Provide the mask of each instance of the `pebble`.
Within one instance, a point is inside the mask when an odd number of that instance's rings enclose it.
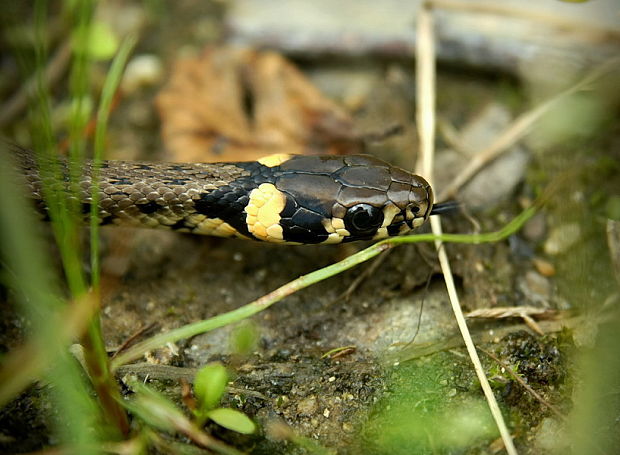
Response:
[[[300,415],[304,415],[309,416],[316,414],[318,406],[317,398],[313,395],[301,400],[297,405],[297,411]]]
[[[556,255],[568,252],[571,247],[580,239],[581,231],[579,224],[575,223],[569,223],[552,228],[544,245],[544,250],[547,255]]]
[[[532,242],[536,242],[542,240],[545,235],[547,231],[547,227],[546,218],[544,214],[539,212],[534,215],[531,219],[526,222],[523,228],[522,232],[524,237],[528,240]]]
[[[127,94],[132,94],[142,88],[153,86],[161,82],[164,74],[163,65],[159,57],[151,54],[143,54],[135,57],[128,63],[123,77],[122,86],[123,91]]]
[[[493,102],[485,106],[483,110],[464,125],[458,135],[458,141],[463,150],[443,150],[437,155],[436,168],[443,171],[436,176],[435,184],[439,188],[445,188],[474,157],[481,150],[485,149],[513,121],[510,110],[506,106]],[[516,187],[522,181],[530,155],[522,146],[512,146],[510,150],[486,166],[467,183],[459,192],[459,198],[466,202],[469,208],[475,210],[489,210],[501,204],[513,194]]]
[[[547,278],[535,271],[531,270],[526,273],[525,276],[520,279],[518,283],[518,287],[528,301],[541,306],[546,307],[548,306],[551,295],[552,286]]]
[[[533,258],[532,260],[533,264],[538,272],[542,275],[546,277],[550,277],[555,275],[556,271],[554,265],[548,261],[540,258]]]

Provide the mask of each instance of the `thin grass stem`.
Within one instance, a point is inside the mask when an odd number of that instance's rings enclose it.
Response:
[[[200,321],[154,336],[136,344],[114,358],[111,363],[112,370],[116,370],[119,366],[139,358],[146,352],[170,343],[195,336],[245,319],[266,309],[286,297],[304,288],[345,271],[376,256],[382,252],[403,244],[426,242],[439,240],[443,242],[478,244],[498,241],[506,238],[516,232],[536,211],[536,207],[530,207],[524,211],[500,230],[491,233],[470,235],[464,234],[444,234],[439,236],[432,234],[424,234],[390,238],[379,242],[334,264],[302,276],[251,302],[239,308],[205,320]]]

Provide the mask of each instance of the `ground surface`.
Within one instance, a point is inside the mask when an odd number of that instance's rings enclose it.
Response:
[[[369,262],[295,294],[252,318],[257,343],[248,355],[240,355],[231,347],[236,327],[226,327],[147,354],[140,364],[122,368],[120,379],[134,374],[179,399],[179,376],[191,380],[196,367],[221,359],[235,375],[225,403],[239,408],[263,426],[283,420],[297,432],[341,453],[495,453],[497,434],[460,341],[431,245],[404,245],[391,252],[375,270]],[[495,230],[517,213],[553,178],[580,163],[581,171],[521,233],[502,243],[480,246],[447,246],[466,309],[520,306],[565,310],[599,306],[614,291],[604,236],[604,196],[617,191],[618,128],[602,120],[597,141],[589,133],[574,140],[568,148],[537,148],[534,142],[513,151],[514,159],[479,178],[499,182],[482,193],[498,193],[480,208],[475,190],[468,189],[472,214],[484,231]],[[104,229],[103,235],[103,267],[107,286],[103,314],[104,335],[111,351],[142,327],[152,326],[149,333],[157,333],[237,308],[297,277],[341,259],[365,246],[283,247],[233,240],[203,238],[166,232]],[[302,68],[323,91],[341,102],[343,93],[358,97],[354,118],[361,129],[380,129],[393,123],[405,126],[403,135],[369,146],[369,152],[409,168],[416,154],[412,62],[357,59],[340,63],[333,60],[302,62]],[[525,381],[564,413],[571,411],[573,397],[573,332],[560,330],[562,322],[545,327],[546,336],[536,335],[518,319],[471,323],[483,347],[514,367]],[[505,116],[504,125],[527,106],[525,91],[512,77],[452,69],[440,69],[438,109],[441,118],[458,127],[483,131],[474,137],[488,137],[498,131],[494,121]],[[562,422],[528,394],[500,367],[485,356],[484,363],[518,446],[525,454],[561,450]],[[220,8],[182,1],[163,13],[154,12],[138,47],[138,53],[155,53],[168,68],[179,49],[193,51],[220,34]],[[127,96],[113,115],[110,136],[110,158],[158,159],[166,155],[158,139],[158,119],[151,105],[156,86]],[[42,384],[0,412],[1,448],[32,450],[49,443],[47,429],[54,411],[41,404]],[[251,453],[298,453],[300,449],[264,434],[243,438],[213,427],[216,435]],[[442,135],[436,181],[449,181],[460,164]],[[11,348],[23,322],[5,301],[2,344]],[[447,232],[472,232],[472,225],[461,216],[445,219]],[[347,355],[324,359],[326,351],[352,345]],[[596,175],[605,177],[593,196],[591,188]],[[359,286],[343,297],[351,283],[366,273]],[[566,245],[567,232],[577,226],[578,236]],[[496,110],[488,119],[484,114],[492,101]],[[599,215],[587,218],[580,215],[585,208]],[[555,272],[540,266],[540,259],[550,264]]]

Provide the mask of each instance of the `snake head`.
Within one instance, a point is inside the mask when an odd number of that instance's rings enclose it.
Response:
[[[257,239],[283,243],[336,243],[377,239],[404,234],[422,225],[429,217],[433,203],[433,193],[431,187],[423,178],[370,156],[363,155],[345,156],[278,156],[277,160],[270,159],[260,160],[261,165],[270,168],[260,170],[260,176],[269,176],[250,195],[246,219],[249,232]]]

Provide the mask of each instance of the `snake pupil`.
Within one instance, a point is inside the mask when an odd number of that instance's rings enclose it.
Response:
[[[383,210],[368,204],[360,203],[350,208],[347,212],[344,219],[346,225],[349,231],[354,234],[369,233],[376,229],[382,224],[384,217]]]

